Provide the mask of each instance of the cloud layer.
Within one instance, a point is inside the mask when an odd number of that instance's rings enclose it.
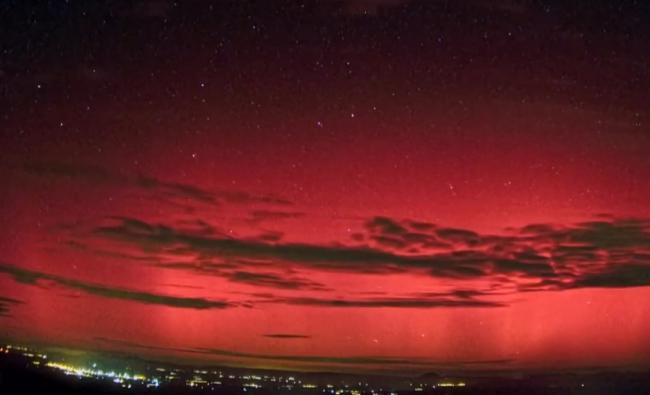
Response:
[[[89,229],[88,233],[75,242],[92,253],[101,245],[134,262],[204,277],[211,277],[253,288],[241,292],[240,306],[255,307],[277,304],[297,306],[352,308],[497,308],[509,305],[516,295],[534,291],[556,291],[584,288],[618,288],[650,285],[650,221],[639,219],[625,219],[602,216],[599,220],[566,225],[532,224],[497,235],[483,234],[465,229],[449,228],[426,222],[376,217],[365,221],[365,232],[354,235],[353,240],[345,243],[319,244],[282,241],[282,237],[269,240],[265,235],[244,237],[216,232],[200,232],[171,224],[153,223],[130,217],[113,217]],[[226,307],[227,303],[149,295],[88,285],[53,276],[30,272],[20,272],[16,267],[2,266],[3,271],[9,271],[17,279],[46,279],[96,295],[183,307],[202,308]],[[339,288],[336,283],[320,280],[338,272],[351,279],[361,276],[372,276],[378,284],[389,283],[399,276],[414,276],[431,284],[427,291],[405,289],[374,294],[357,294]],[[206,228],[219,228],[201,219]]]
[[[650,220],[606,218],[600,220],[566,225],[531,224],[503,235],[483,235],[470,230],[446,228],[420,222],[400,221],[377,216],[366,222],[367,233],[356,235],[357,243],[328,245],[285,242],[270,242],[254,238],[216,237],[193,234],[168,225],[150,223],[134,218],[115,218],[109,224],[96,227],[93,232],[96,237],[115,242],[138,253],[146,252],[149,257],[162,259],[162,255],[180,251],[179,255],[216,264],[226,261],[238,269],[256,266],[255,262],[266,262],[269,267],[284,265],[312,270],[380,274],[411,272],[446,279],[489,279],[512,284],[525,289],[561,289],[585,287],[624,287],[650,285]],[[283,281],[270,275],[234,271],[227,274],[234,281],[248,281],[283,288],[301,288],[304,284],[300,281]],[[184,269],[201,270],[201,265],[188,264]]]
[[[96,296],[195,309],[208,309],[238,306],[259,307],[274,305],[349,308],[496,308],[507,306],[528,291],[557,291],[585,288],[624,288],[650,285],[650,221],[642,218],[620,218],[602,215],[591,221],[561,224],[535,223],[493,234],[483,234],[471,229],[454,228],[425,221],[379,216],[357,219],[358,230],[347,240],[302,241],[286,237],[287,222],[311,220],[310,213],[292,209],[289,201],[269,195],[257,195],[238,191],[210,190],[187,184],[163,181],[145,175],[129,176],[99,167],[65,163],[32,162],[22,165],[22,171],[35,176],[111,185],[135,190],[156,197],[158,205],[171,213],[165,216],[112,215],[80,225],[63,226],[56,231],[63,247],[92,256],[131,263],[216,281],[215,286],[226,284],[239,299],[235,302],[223,302],[224,294],[215,294],[215,300],[169,296],[74,280],[59,275],[30,271],[17,264],[0,266],[1,271],[24,283],[48,282]],[[225,209],[219,220],[200,208],[206,205],[221,207],[225,204],[240,204],[239,231],[233,231]],[[362,278],[389,287],[382,292],[364,293],[342,286],[332,278],[345,278],[352,282]],[[176,213],[179,203],[191,208],[181,216]],[[399,286],[400,281],[407,281],[413,288]]]

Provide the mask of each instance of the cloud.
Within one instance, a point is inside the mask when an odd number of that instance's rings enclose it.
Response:
[[[148,251],[167,251],[171,248],[180,248],[185,252],[190,251],[204,257],[263,259],[293,263],[312,268],[349,272],[374,273],[392,273],[413,270],[427,271],[432,275],[443,277],[481,277],[491,273],[536,275],[551,272],[552,268],[548,262],[522,262],[476,250],[467,250],[414,255],[404,255],[388,249],[334,245],[322,245],[299,243],[268,243],[257,240],[217,237],[207,237],[191,234],[165,225],[151,224],[132,218],[121,218],[117,222],[94,229],[97,235],[133,245]]]
[[[87,294],[112,299],[126,300],[148,304],[162,305],[172,307],[198,309],[223,309],[231,306],[228,302],[207,300],[200,298],[189,298],[164,295],[113,287],[90,283],[35,271],[30,270],[11,265],[0,263],[0,273],[5,273],[11,275],[16,281],[27,284],[36,285],[42,280],[52,282],[63,287],[80,291]]]
[[[12,298],[1,296],[0,297],[0,317],[4,317],[8,316],[9,311],[11,307],[18,304],[22,304],[23,302]]]
[[[395,220],[385,217],[378,216],[370,219],[366,223],[366,228],[372,233],[378,233],[388,235],[401,235],[408,232],[406,228]]]
[[[208,204],[230,203],[241,204],[258,204],[284,206],[291,206],[292,202],[276,196],[260,194],[253,194],[241,191],[221,190],[209,190],[182,183],[163,181],[146,175],[127,175],[95,165],[56,161],[31,161],[23,164],[22,168],[26,173],[38,176],[52,178],[61,178],[86,182],[117,185],[126,188],[135,188],[145,191],[153,192],[155,197],[159,199],[166,198],[171,199],[168,203],[173,203],[178,200],[188,199],[196,202]]]
[[[216,348],[183,348],[154,346],[101,337],[97,337],[94,339],[100,342],[124,347],[145,349],[159,351],[208,355],[226,358],[227,361],[244,359],[250,363],[250,360],[284,362],[310,364],[323,364],[332,366],[341,365],[351,365],[371,367],[421,367],[425,368],[454,367],[478,365],[501,365],[511,363],[513,359],[481,360],[437,361],[427,358],[391,356],[346,356],[342,357],[318,355],[277,355],[257,353],[252,353]]]
[[[464,297],[460,299],[444,298],[384,298],[362,299],[335,299],[313,298],[299,297],[297,298],[282,298],[274,299],[270,302],[283,304],[307,306],[354,308],[437,308],[445,307],[450,308],[462,307],[469,308],[473,308],[477,307],[484,308],[505,307],[506,303],[478,300]]]
[[[251,306],[269,304],[278,304],[299,306],[350,308],[406,308],[421,309],[444,308],[496,308],[508,306],[506,302],[502,301],[487,300],[491,297],[505,295],[509,292],[487,291],[464,289],[455,289],[450,291],[405,293],[391,296],[384,292],[363,292],[352,295],[333,297],[278,296],[272,293],[253,293],[247,294],[255,299],[245,302]]]
[[[308,335],[297,334],[285,333],[271,333],[269,334],[263,334],[262,336],[264,337],[276,339],[296,340],[297,339],[309,339],[312,337]]]
[[[629,287],[650,285],[647,273],[650,262],[650,221],[639,219],[603,219],[596,221],[560,225],[546,224],[531,224],[502,235],[488,235],[464,229],[441,227],[423,222],[401,221],[383,217],[375,217],[365,222],[366,234],[356,238],[357,242],[368,241],[370,245],[320,244],[281,242],[279,237],[273,240],[197,235],[166,225],[149,223],[131,218],[117,218],[108,224],[96,227],[94,231],[96,236],[120,242],[155,255],[179,249],[185,257],[193,255],[202,259],[234,262],[232,269],[246,267],[246,262],[264,262],[264,266],[271,269],[284,267],[288,264],[310,270],[384,274],[412,272],[444,279],[485,279],[496,282],[507,282],[514,286],[530,289],[538,285],[540,289],[564,289],[574,287]],[[231,275],[231,280],[269,286],[299,288],[294,282],[285,283],[277,274],[242,271]],[[440,302],[427,302],[395,300],[383,304],[404,305],[434,305]],[[347,304],[336,300],[316,300],[309,303],[326,305]],[[381,305],[382,301],[370,302],[350,302],[359,306]],[[439,303],[454,305],[457,301]]]
[[[225,263],[208,262],[173,262],[157,263],[156,266],[163,268],[188,271],[203,275],[207,275],[221,277],[235,283],[271,288],[290,290],[304,290],[323,291],[328,289],[325,286],[317,282],[305,278],[292,275],[289,271],[285,270],[281,273],[261,272],[245,271],[240,269],[243,267],[255,268],[259,270],[259,263],[255,262],[245,261]]]
[[[505,306],[514,301],[505,298],[520,292],[558,291],[581,288],[616,288],[650,286],[650,221],[637,218],[617,218],[601,216],[595,221],[564,224],[532,224],[495,234],[483,234],[467,229],[445,227],[421,221],[401,220],[385,217],[374,217],[362,222],[364,230],[353,242],[324,244],[286,241],[283,235],[242,236],[222,231],[200,218],[185,220],[188,224],[151,222],[131,217],[111,217],[86,229],[90,233],[82,236],[87,251],[114,251],[110,256],[129,257],[135,263],[223,278],[229,282],[259,288],[260,292],[238,291],[251,298],[238,301],[240,307],[254,307],[270,304],[346,308],[496,308]],[[432,286],[432,292],[393,291],[380,295],[360,295],[338,285],[328,273],[344,273],[348,275],[373,275],[378,282],[390,281],[389,276],[418,276],[421,280],[420,287]],[[264,297],[256,297],[265,289],[277,290]]]
[[[298,289],[323,290],[326,288],[321,284],[304,279],[293,277],[286,277],[270,273],[259,273],[239,271],[228,273],[224,276],[231,281],[236,282],[259,286],[286,289]]]
[[[217,198],[216,194],[210,192],[194,186],[179,183],[165,182],[149,177],[139,176],[135,178],[135,184],[142,188],[153,190],[159,193],[162,193],[174,198],[187,198],[206,203],[213,204],[217,203]]]
[[[479,235],[475,232],[463,229],[449,228],[442,228],[436,230],[437,236],[442,240],[454,243],[464,244],[470,246],[476,245],[480,243],[481,239]]]
[[[433,231],[438,227],[434,224],[414,221],[400,221],[385,217],[377,216],[365,222],[365,227],[368,233],[368,238],[381,247],[408,252],[416,253],[424,249],[430,249],[434,248],[443,249],[447,249],[451,247],[451,243],[443,239]],[[362,240],[366,237],[356,237],[357,240]]]
[[[650,228],[650,221],[637,219],[619,219],[621,220],[587,222],[579,224],[574,228],[564,232],[560,231],[555,232],[555,237],[566,240],[568,242],[586,246],[591,246],[603,250],[638,248],[650,248],[650,239],[648,231]]]
[[[347,265],[352,272],[356,269],[351,265],[389,264],[402,260],[406,263],[417,265],[417,260],[396,256],[388,252],[366,248],[359,248],[332,246],[324,246],[299,243],[271,244],[249,239],[203,237],[183,232],[165,225],[150,224],[136,219],[124,218],[115,223],[95,228],[95,234],[148,249],[152,251],[165,249],[172,246],[182,247],[206,256],[234,257],[279,259],[288,261],[325,267],[337,267],[342,269]]]
[[[284,233],[276,231],[267,231],[262,234],[256,237],[261,241],[264,242],[277,242],[281,240],[284,236]]]
[[[595,273],[589,273],[578,278],[567,287],[574,288],[590,287],[609,288],[613,288],[639,286],[646,286],[650,285],[650,265],[646,264],[630,264],[622,266],[613,267],[601,272]]]

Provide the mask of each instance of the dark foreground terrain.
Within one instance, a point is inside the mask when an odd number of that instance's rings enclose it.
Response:
[[[218,388],[190,388],[184,385],[167,384],[158,388],[147,388],[143,386],[134,386],[130,388],[124,388],[110,381],[82,378],[71,375],[65,375],[58,371],[42,367],[35,367],[25,358],[0,356],[0,394],[71,394],[201,394],[205,393],[267,395],[277,394],[286,395],[314,395],[327,392],[323,389],[306,390],[302,389],[292,390],[246,389],[236,386],[225,386]],[[524,394],[528,395],[573,394],[594,395],[599,394],[628,394],[633,395],[650,394],[650,376],[645,373],[603,373],[586,376],[572,375],[561,376],[552,375],[528,377],[524,379],[475,379],[473,383],[463,388],[439,388],[420,391],[397,390],[381,392],[385,394],[402,395],[467,394],[475,395],[500,394]],[[344,391],[339,395],[372,395],[371,391]]]

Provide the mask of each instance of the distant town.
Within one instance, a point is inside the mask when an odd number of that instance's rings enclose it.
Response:
[[[285,371],[257,368],[182,365],[170,362],[145,360],[120,354],[97,353],[35,347],[18,344],[0,344],[0,395],[39,393],[73,395],[78,394],[137,395],[141,394],[162,395],[202,394],[241,395],[438,395],[469,394],[473,395],[502,394],[540,395],[577,394],[583,395],[650,394],[650,374],[646,371],[623,371],[603,370],[584,372],[552,372],[496,374],[457,376],[452,377],[433,372],[416,376],[402,376],[358,373]]]
[[[323,377],[318,380],[311,379],[315,374],[309,374],[278,372],[277,374],[257,373],[253,370],[249,373],[240,373],[241,369],[180,367],[151,362],[144,364],[139,368],[121,368],[104,365],[99,362],[89,361],[87,365],[69,362],[62,358],[56,358],[44,352],[23,345],[7,344],[0,347],[0,356],[23,361],[26,368],[65,375],[77,380],[92,380],[127,390],[173,388],[183,387],[194,390],[223,391],[231,393],[235,390],[242,393],[253,392],[326,394],[331,395],[395,395],[406,392],[420,393],[454,389],[461,391],[469,385],[465,380],[453,379],[400,380],[398,384],[387,387],[378,387],[368,380],[357,381],[341,379],[344,375],[331,382],[323,382]]]

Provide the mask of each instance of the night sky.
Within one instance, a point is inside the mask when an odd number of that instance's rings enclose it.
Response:
[[[3,2],[0,6],[0,338],[27,343],[202,364],[336,371],[380,372],[576,370],[595,367],[629,370],[650,368],[650,5],[646,2],[374,0],[221,2],[152,0],[131,2],[99,1]]]

